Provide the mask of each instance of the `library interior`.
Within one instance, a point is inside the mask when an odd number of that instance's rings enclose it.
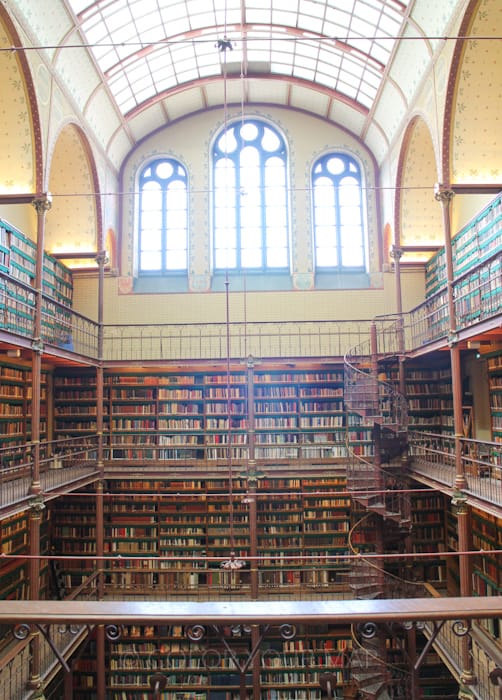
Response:
[[[493,0],[4,0],[0,1],[0,422],[0,700],[501,700],[502,679],[502,3]]]

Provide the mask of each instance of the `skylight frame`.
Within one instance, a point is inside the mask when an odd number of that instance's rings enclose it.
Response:
[[[243,56],[252,64],[268,65],[271,71],[291,79],[308,80],[342,94],[367,109],[377,94],[386,68],[405,18],[393,0],[354,0],[341,7],[336,0],[245,0],[242,14],[240,0],[159,0],[155,4],[133,0],[66,0],[77,16],[80,30],[103,73],[119,109],[124,116],[156,97],[195,81],[222,75],[222,61],[216,42],[224,36],[231,40],[234,51],[227,59],[244,63]],[[400,4],[405,8],[412,0],[403,0]],[[281,25],[273,25],[274,19],[280,19]]]

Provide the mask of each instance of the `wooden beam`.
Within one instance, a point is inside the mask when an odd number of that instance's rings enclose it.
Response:
[[[460,183],[458,184],[452,184],[444,187],[453,191],[456,195],[471,194],[482,194],[495,195],[502,191],[502,184],[498,183]]]
[[[40,197],[45,195],[36,194],[32,193],[27,193],[17,194],[13,193],[11,194],[0,194],[0,204],[30,204],[36,199]]]
[[[409,599],[298,601],[269,600],[257,601],[210,601],[206,602],[188,601],[71,601],[0,601],[0,624],[114,624],[119,625],[142,624],[196,624],[208,625],[231,624],[341,624],[345,625],[364,622],[389,622],[486,619],[502,617],[502,596],[487,597],[415,598]]]

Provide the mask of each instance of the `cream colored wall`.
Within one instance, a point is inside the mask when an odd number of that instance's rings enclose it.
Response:
[[[472,220],[493,198],[493,196],[487,195],[470,195],[458,195],[453,198],[451,214],[452,224],[452,235],[458,233],[460,229]]]
[[[0,217],[18,229],[31,239],[36,241],[37,229],[37,220],[35,208],[30,204],[26,204],[24,205],[0,205]]]
[[[377,315],[394,313],[395,309],[395,279],[393,273],[383,274],[383,285],[381,289],[361,290],[266,292],[230,293],[230,317],[232,321],[294,321],[370,319]],[[119,295],[117,278],[107,276],[104,287],[104,322],[108,324],[147,324],[224,322],[226,317],[224,293],[199,293],[154,295],[144,294]],[[75,277],[75,309],[86,316],[97,318],[97,276]],[[403,272],[403,308],[407,311],[420,303],[424,296],[424,280],[422,271]]]

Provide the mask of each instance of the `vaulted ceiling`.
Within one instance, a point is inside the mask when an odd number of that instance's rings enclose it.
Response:
[[[87,126],[93,130],[111,162],[118,166],[138,141],[156,129],[192,113],[224,105],[278,105],[309,112],[345,127],[366,143],[379,161],[400,128],[435,53],[455,24],[460,0],[237,0],[43,0],[12,0],[9,5],[22,26],[32,28],[26,44],[41,49],[50,60],[52,73],[64,86]]]

